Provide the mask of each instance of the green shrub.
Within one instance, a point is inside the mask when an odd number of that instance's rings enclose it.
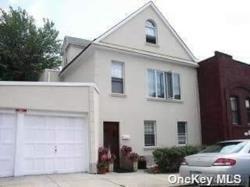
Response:
[[[182,161],[185,156],[198,153],[202,148],[201,146],[183,146],[179,147],[163,148],[156,149],[153,153],[154,160],[155,162],[158,166],[161,173],[176,172],[178,172],[179,167]]]

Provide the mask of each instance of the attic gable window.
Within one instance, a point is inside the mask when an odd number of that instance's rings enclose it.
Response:
[[[156,40],[157,30],[155,23],[151,20],[147,20],[146,23],[145,29],[146,35],[146,41],[147,43],[156,44]]]

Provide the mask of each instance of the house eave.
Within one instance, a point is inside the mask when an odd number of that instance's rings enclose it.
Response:
[[[157,53],[153,53],[149,51],[135,49],[122,46],[101,42],[95,42],[93,43],[95,47],[103,49],[107,49],[115,51],[124,52],[130,54],[142,56],[147,56],[145,57],[150,58],[171,63],[180,65],[185,66],[197,68],[199,66],[196,62],[170,56],[162,54]]]

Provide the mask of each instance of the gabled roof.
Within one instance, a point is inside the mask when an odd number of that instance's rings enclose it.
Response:
[[[83,47],[83,50],[74,58],[61,70],[60,75],[73,64],[75,60],[87,50],[93,44],[103,45],[104,47],[115,48],[120,49],[116,46],[111,46],[103,43],[102,40],[109,35],[114,32],[126,23],[148,7],[152,7],[153,9],[157,14],[163,22],[169,29],[173,35],[177,40],[190,57],[194,62],[188,62],[187,64],[191,65],[196,67],[198,65],[196,64],[197,60],[196,57],[195,57],[187,46],[177,33],[169,23],[160,11],[155,5],[152,1],[150,1],[144,5],[143,6],[132,13],[120,22],[109,29],[98,37],[92,41],[87,40],[79,38],[69,36],[65,36],[63,44],[63,49],[65,49],[69,44],[73,44],[78,45]],[[150,54],[146,54],[142,51],[127,49],[121,49],[123,50],[127,50],[131,52],[133,52],[144,55],[148,55]],[[161,58],[166,58],[170,60],[179,61],[180,61],[180,59],[167,56],[162,56]],[[182,62],[186,60],[181,60]],[[156,55],[151,55],[154,56]]]
[[[130,20],[136,16],[141,12],[147,8],[150,7],[154,8],[153,9],[161,19],[163,22],[169,29],[173,35],[184,49],[193,61],[197,61],[196,57],[195,57],[191,51],[180,37],[160,11],[155,5],[152,1],[150,1],[143,6],[132,13],[120,22],[112,27],[108,30],[102,34],[98,37],[96,39],[94,43],[101,43],[104,38],[105,38],[117,30]]]

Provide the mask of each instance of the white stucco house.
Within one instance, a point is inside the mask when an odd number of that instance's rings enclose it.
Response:
[[[149,2],[103,34],[92,41],[66,36],[63,45],[63,66],[61,71],[45,70],[39,82],[0,82],[0,176],[13,176],[35,174],[73,172],[95,172],[96,168],[98,147],[103,146],[110,147],[111,151],[118,155],[122,145],[131,146],[136,153],[146,156],[149,165],[152,161],[152,151],[159,147],[175,146],[188,144],[197,145],[201,144],[201,137],[197,72],[197,66],[196,59],[159,10],[153,3]]]

